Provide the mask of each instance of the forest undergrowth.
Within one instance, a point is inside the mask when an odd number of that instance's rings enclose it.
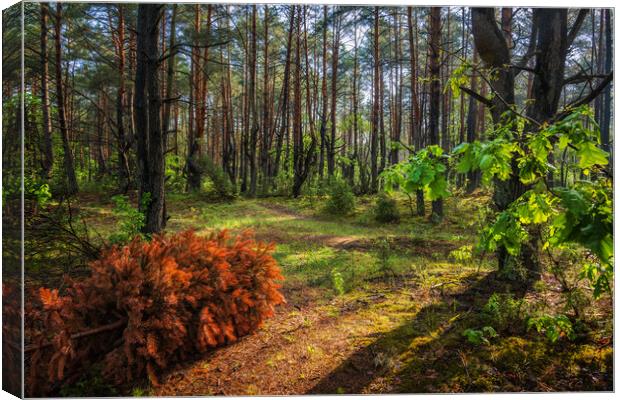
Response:
[[[96,364],[78,381],[62,389],[62,394],[107,395],[120,392],[132,395],[229,395],[339,393],[452,392],[592,390],[612,390],[612,303],[608,295],[594,302],[578,304],[580,325],[563,326],[560,321],[550,321],[551,316],[573,314],[564,297],[562,285],[550,270],[544,273],[542,279],[526,290],[496,272],[495,257],[472,255],[476,229],[490,198],[480,190],[471,195],[459,195],[447,200],[445,221],[432,225],[427,217],[411,216],[407,197],[396,197],[397,222],[386,223],[376,220],[376,196],[359,196],[350,215],[335,217],[319,206],[326,200],[320,197],[239,199],[231,202],[206,201],[200,194],[170,195],[168,233],[193,229],[201,236],[227,228],[233,235],[252,228],[258,240],[277,243],[274,255],[284,275],[282,292],[288,303],[278,306],[274,317],[255,333],[166,369],[157,386],[143,380],[119,388],[103,381]],[[86,193],[78,209],[89,229],[104,238],[118,230],[118,204]]]

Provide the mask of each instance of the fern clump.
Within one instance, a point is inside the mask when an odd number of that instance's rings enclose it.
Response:
[[[81,281],[69,281],[64,293],[41,287],[27,307],[26,339],[33,351],[27,371],[29,395],[43,395],[66,377],[75,375],[91,362],[103,360],[103,376],[110,381],[120,385],[145,376],[156,385],[159,374],[169,365],[216,346],[232,342],[256,330],[265,319],[273,315],[275,306],[285,301],[279,290],[280,270],[271,253],[274,246],[256,242],[247,232],[231,241],[225,231],[205,238],[188,231],[173,236],[155,235],[149,243],[137,238],[124,247],[115,246],[105,250],[101,257],[91,264],[91,276]]]

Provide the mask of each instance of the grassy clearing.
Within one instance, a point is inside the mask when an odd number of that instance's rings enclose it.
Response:
[[[171,195],[168,199],[169,220],[167,231],[193,229],[203,234],[226,228],[235,233],[252,228],[259,239],[276,243],[275,257],[280,264],[284,275],[283,290],[288,301],[258,333],[207,354],[170,371],[160,387],[143,390],[144,384],[135,393],[155,395],[353,393],[588,390],[610,390],[612,381],[611,304],[607,298],[589,306],[588,315],[592,316],[590,325],[577,340],[548,343],[542,335],[525,329],[524,314],[514,315],[515,327],[506,327],[502,318],[485,314],[485,306],[493,294],[511,292],[518,300],[523,294],[515,293],[510,284],[497,276],[493,258],[470,259],[462,248],[475,244],[477,223],[484,213],[488,198],[480,193],[468,198],[452,197],[446,203],[446,219],[439,225],[430,224],[426,217],[410,216],[407,198],[397,198],[402,220],[397,224],[378,224],[372,216],[373,197],[359,197],[354,214],[346,217],[328,216],[321,211],[321,198],[295,200],[280,198],[241,199],[231,203],[216,203],[196,195]],[[81,207],[91,228],[103,234],[114,231],[115,219],[109,203],[91,201]],[[485,326],[493,326],[498,335],[483,344],[471,344],[462,334],[467,329],[480,329]],[[548,291],[527,293],[524,301],[531,309],[545,304],[549,311],[558,311],[559,303],[549,300]],[[538,286],[554,287],[553,281],[547,276]]]

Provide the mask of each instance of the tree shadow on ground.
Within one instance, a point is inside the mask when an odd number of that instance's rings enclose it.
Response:
[[[459,287],[457,292],[440,295],[440,300],[424,307],[416,314],[414,319],[403,324],[386,334],[382,334],[372,343],[356,351],[308,391],[309,394],[343,393],[419,392],[512,390],[508,387],[498,388],[489,382],[476,382],[471,375],[475,366],[463,351],[468,345],[460,333],[467,327],[473,327],[482,322],[481,310],[491,295],[496,292],[512,293],[515,298],[522,298],[526,292],[525,286],[500,278],[495,271],[477,280]],[[517,376],[518,380],[525,384],[530,377]],[[389,377],[395,369],[396,376]]]

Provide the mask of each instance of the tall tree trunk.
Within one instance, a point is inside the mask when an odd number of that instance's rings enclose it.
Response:
[[[429,58],[430,80],[430,98],[429,105],[430,109],[429,124],[429,137],[431,145],[439,145],[439,114],[441,97],[440,76],[440,54],[441,32],[441,7],[432,7],[430,13],[430,39],[429,48],[430,54]],[[443,203],[442,199],[432,201],[432,213],[431,218],[435,221],[440,221],[443,217]]]
[[[200,46],[197,46],[192,49],[192,67],[193,75],[191,82],[194,96],[193,101],[194,114],[193,125],[193,132],[190,132],[190,139],[188,145],[187,170],[188,176],[188,187],[192,190],[199,190],[202,182],[202,169],[201,162],[206,121],[206,110],[207,84],[208,78],[207,74],[208,52],[209,46],[205,44],[203,56],[200,52]],[[196,4],[195,8],[194,31],[199,38],[201,31],[202,20],[201,15],[201,5]],[[207,5],[207,25],[206,36],[208,37],[210,33],[212,5]]]
[[[340,18],[337,13],[338,12],[337,7],[334,12],[335,16],[334,25],[334,34],[332,54],[332,71],[331,94],[331,134],[328,142],[329,146],[328,151],[328,174],[330,177],[334,175],[335,169],[336,147],[337,114],[338,74],[339,53],[340,41]]]
[[[601,143],[603,150],[611,153],[610,136],[611,114],[612,113],[611,84],[606,87],[606,88],[603,94],[603,100],[601,124]],[[613,54],[612,41],[612,32],[611,9],[604,9],[605,17],[605,64],[604,73],[607,74],[611,73],[612,69]],[[609,167],[613,168],[613,161],[610,159]]]
[[[477,103],[473,96],[470,96],[468,102],[467,125],[467,142],[471,143],[477,140]],[[479,186],[480,180],[480,171],[470,171],[467,175],[468,179],[467,188],[467,192],[471,193]],[[477,93],[477,77],[474,71],[471,76],[470,86],[473,91]],[[474,49],[474,56],[473,63],[475,66],[478,62],[477,52]]]
[[[288,35],[284,69],[282,91],[280,104],[281,112],[280,128],[277,136],[276,157],[274,168],[273,177],[277,176],[280,167],[284,136],[288,135],[289,123],[289,112],[288,112],[290,89],[289,91],[290,74],[292,43],[294,29],[295,13],[295,6],[291,6],[290,10]]]
[[[327,141],[326,137],[328,104],[327,89],[327,42],[328,20],[328,8],[325,4],[323,7],[323,23],[322,58],[322,73],[321,96],[322,100],[321,115],[320,140],[319,171],[319,176],[323,178],[324,170],[325,155],[327,148]]]
[[[52,126],[50,112],[49,88],[48,83],[49,68],[47,48],[47,24],[49,13],[49,7],[47,3],[40,3],[40,25],[41,29],[40,46],[41,80],[41,98],[43,125],[43,140],[41,166],[42,166],[42,174],[44,179],[50,179],[54,160],[52,134]]]
[[[269,54],[269,23],[270,15],[269,6],[265,5],[264,10],[264,65],[263,88],[263,124],[261,146],[261,166],[263,183],[262,190],[266,194],[269,186],[269,152],[271,144],[270,140],[271,124],[271,115],[270,94],[269,85],[270,81],[269,66],[270,59]]]
[[[158,45],[159,33],[159,23],[163,5],[149,4],[140,4],[138,8],[137,31],[137,63],[135,81],[135,116],[138,139],[138,154],[140,179],[139,202],[143,205],[145,196],[149,196],[149,201],[143,209],[146,219],[143,231],[148,234],[157,233],[164,229],[166,222],[164,182],[165,178],[164,137],[160,118],[161,112],[161,102],[158,77],[159,59],[160,58]]]
[[[302,103],[301,72],[302,68],[301,63],[301,27],[306,25],[305,20],[306,8],[304,7],[303,12],[298,9],[295,61],[295,65],[293,89],[294,96],[293,105],[293,154],[294,176],[293,188],[292,193],[293,197],[298,197],[301,193],[301,189],[309,174],[313,161],[316,143],[314,132],[312,131],[313,123],[310,131],[311,142],[307,151],[304,147],[302,117]],[[306,75],[306,85],[308,91],[309,81],[309,75]],[[308,66],[307,61],[306,57],[306,66]],[[302,23],[302,15],[304,20]]]
[[[124,116],[125,98],[125,51],[124,47],[125,39],[125,30],[124,7],[121,3],[117,5],[118,18],[118,22],[116,42],[118,62],[119,86],[117,93],[116,106],[116,117],[118,148],[118,158],[119,188],[121,192],[126,193],[130,186],[130,176],[129,153],[131,146],[131,142],[129,141],[125,132]]]
[[[172,11],[170,21],[170,30],[169,37],[168,56],[166,69],[165,90],[165,100],[162,120],[162,124],[164,131],[164,139],[165,147],[167,150],[168,137],[171,132],[170,125],[170,117],[172,106],[174,76],[175,70],[176,42],[176,22],[178,10],[178,6],[176,3],[172,5]],[[175,151],[178,152],[176,141],[175,138]],[[174,128],[174,134],[177,135],[176,128]]]
[[[371,137],[371,191],[376,192],[378,188],[378,145],[379,133],[380,81],[379,29],[379,7],[375,7],[374,10],[373,35],[373,66],[374,70],[373,75],[373,100],[371,122],[372,126]]]
[[[61,57],[62,53],[62,3],[56,3],[55,28],[55,64],[57,95],[56,94],[57,101],[58,117],[64,154],[64,168],[66,176],[66,194],[71,195],[76,194],[79,190],[75,172],[74,160],[72,151],[69,142],[69,130],[67,124],[67,117],[65,104],[65,94],[62,73],[62,61]]]
[[[417,85],[417,74],[416,41],[414,37],[414,23],[412,16],[413,7],[407,7],[408,30],[410,50],[410,81],[411,103],[410,130],[410,144],[414,149],[418,150],[422,147],[420,109]],[[422,190],[416,191],[416,211],[419,216],[423,216],[425,213],[424,194]],[[417,28],[417,19],[415,19],[415,25]]]
[[[251,30],[249,64],[249,87],[248,91],[249,103],[249,113],[251,118],[250,137],[250,142],[248,151],[248,155],[250,171],[250,182],[249,195],[254,197],[256,193],[258,172],[257,170],[256,149],[258,137],[259,125],[256,103],[256,70],[257,48],[257,33],[256,22],[257,10],[256,5],[252,5]]]

